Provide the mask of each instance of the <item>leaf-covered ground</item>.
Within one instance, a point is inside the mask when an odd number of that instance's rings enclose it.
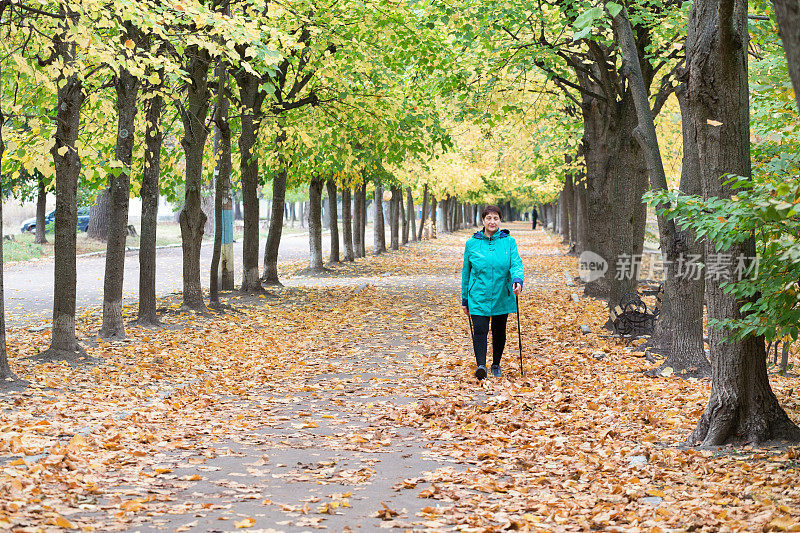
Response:
[[[528,277],[521,305],[525,377],[519,374],[516,321],[511,317],[503,378],[476,383],[467,321],[460,309],[459,283],[464,232],[335,268],[330,276],[310,279],[291,275],[305,265],[284,265],[287,286],[264,298],[229,295],[226,314],[193,315],[177,312],[178,300],[165,301],[164,329],[129,328],[129,340],[113,344],[88,340],[99,327],[98,311],[83,313],[80,325],[92,362],[82,366],[39,364],[21,358],[48,346],[48,332],[9,331],[13,370],[32,383],[26,391],[5,393],[0,414],[0,530],[289,531],[380,529],[486,531],[541,531],[800,530],[799,450],[794,448],[694,450],[680,447],[705,406],[710,385],[704,381],[646,377],[641,372],[653,366],[636,350],[595,334],[582,335],[578,326],[588,323],[596,333],[607,316],[599,303],[571,296],[578,290],[568,284],[576,265],[553,237],[513,225]],[[794,379],[774,376],[773,387],[794,420],[800,421]]]

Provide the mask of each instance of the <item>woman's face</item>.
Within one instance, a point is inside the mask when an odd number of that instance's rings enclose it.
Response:
[[[489,212],[483,219],[484,226],[488,231],[493,232],[497,231],[499,228],[501,220],[498,214],[494,212]]]

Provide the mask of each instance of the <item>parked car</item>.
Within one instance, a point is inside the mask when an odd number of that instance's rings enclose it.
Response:
[[[87,231],[89,223],[89,215],[90,207],[79,207],[77,211],[77,231]],[[19,231],[22,233],[35,231],[36,227],[36,217],[23,221]],[[55,213],[55,209],[45,215],[45,225],[47,225],[54,221]]]

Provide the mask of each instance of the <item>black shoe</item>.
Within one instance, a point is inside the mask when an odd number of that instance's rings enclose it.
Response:
[[[495,365],[494,363],[492,366],[491,364],[491,372],[493,376],[498,378],[503,376],[502,375],[499,364]]]
[[[475,376],[478,380],[482,380],[486,378],[487,374],[485,365],[479,365],[477,369],[474,374]]]

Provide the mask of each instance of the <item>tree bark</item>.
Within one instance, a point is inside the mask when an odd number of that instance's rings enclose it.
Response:
[[[687,38],[688,94],[687,101],[697,141],[703,197],[731,198],[732,188],[726,181],[729,174],[747,177],[751,175],[750,158],[749,100],[747,53],[749,39],[746,0],[695,0],[689,18]],[[800,430],[786,415],[772,391],[767,373],[764,337],[752,335],[740,341],[725,339],[728,333],[719,328],[710,328],[709,335],[712,370],[712,386],[709,403],[687,442],[709,446],[741,441],[757,443],[778,439],[800,440]],[[723,290],[724,280],[712,275],[706,282],[706,298],[709,320],[737,319],[743,315],[741,308],[748,300],[740,300]],[[755,257],[755,239],[751,238],[726,250],[734,257]],[[706,256],[716,252],[716,243],[707,239]]]
[[[431,201],[431,238],[437,238],[438,213],[437,212],[437,200],[435,196],[432,196]]]
[[[573,175],[573,171],[567,171],[565,176],[564,197],[566,208],[566,218],[564,223],[568,226],[569,238],[568,243],[572,247],[577,239],[577,221],[576,202]],[[567,163],[571,163],[571,158],[568,158]]]
[[[184,204],[179,216],[181,232],[183,256],[183,304],[185,308],[201,311],[206,309],[204,302],[200,278],[200,255],[203,235],[207,217],[202,210],[202,177],[204,149],[209,132],[205,124],[211,96],[208,81],[211,58],[209,52],[196,45],[188,46],[185,53],[187,61],[186,72],[191,82],[187,86],[186,105],[180,105],[180,113],[184,128],[184,135],[181,142],[185,155],[185,189]]]
[[[390,202],[390,225],[391,247],[392,250],[399,250],[400,242],[400,220],[399,216],[400,198],[401,191],[399,187],[393,185],[389,188],[392,195]]]
[[[586,222],[591,221],[592,229],[584,234],[586,249],[600,255],[609,264],[606,275],[585,285],[584,292],[587,296],[604,298],[615,306],[625,293],[636,291],[639,269],[627,268],[627,272],[617,266],[632,265],[642,252],[647,209],[641,199],[648,186],[648,177],[641,158],[640,149],[633,137],[633,130],[638,125],[632,94],[627,89],[618,102],[608,106],[587,95],[583,99],[584,136],[583,143],[586,166],[585,193]],[[597,92],[602,90],[584,73],[579,71],[580,84]],[[543,213],[542,224],[546,227],[549,221],[549,213]],[[618,259],[624,263],[618,265]]]
[[[407,212],[403,196],[403,191],[402,187],[398,187],[398,204],[400,212],[400,219],[402,227],[401,234],[401,244],[406,245],[409,240],[409,220],[410,214]]]
[[[214,114],[215,134],[215,147],[214,151],[216,164],[215,174],[214,217],[214,239],[212,257],[210,269],[210,287],[209,294],[211,303],[219,306],[219,287],[231,289],[233,284],[233,266],[231,262],[232,257],[226,257],[220,270],[220,264],[223,254],[223,244],[230,249],[231,243],[223,243],[223,236],[227,240],[231,238],[222,226],[226,223],[223,210],[231,211],[231,184],[232,162],[231,131],[228,117],[230,104],[227,94],[227,63],[219,59],[216,69],[218,83],[217,92],[217,106]]]
[[[317,176],[311,179],[309,187],[310,206],[309,209],[309,226],[310,265],[306,272],[315,273],[324,272],[322,244],[322,219],[321,215],[323,180]]]
[[[374,228],[374,245],[373,254],[378,255],[386,251],[385,233],[383,203],[383,186],[379,181],[375,183],[374,194],[375,215]]]
[[[139,305],[137,321],[144,325],[159,325],[156,309],[156,243],[159,196],[160,157],[163,140],[163,134],[161,126],[161,116],[165,100],[160,93],[161,84],[157,86],[147,85],[143,92],[152,96],[144,102],[145,120],[145,149],[141,191],[142,210],[139,261]],[[164,73],[161,69],[157,74],[163,83]]]
[[[651,340],[652,344],[668,342],[665,366],[669,366],[677,372],[687,372],[696,377],[710,374],[710,366],[705,356],[703,345],[703,310],[702,303],[704,288],[702,283],[678,272],[678,268],[693,250],[694,238],[689,231],[678,231],[674,221],[658,215],[660,246],[667,269],[665,283],[665,305],[657,321],[658,328]],[[651,189],[665,191],[668,187],[651,108],[640,66],[642,59],[638,54],[634,37],[627,13],[627,9],[623,7],[613,21],[614,29],[621,47],[624,61],[623,69],[629,81],[637,113],[638,126],[633,133],[642,148],[650,177]],[[682,187],[692,188],[690,184],[698,184],[697,138],[692,138],[688,130],[694,127],[690,114],[687,109],[684,125],[684,158],[682,172]],[[685,98],[679,96],[683,108],[686,104]],[[693,190],[689,194],[701,191]]]
[[[34,243],[41,244],[47,243],[46,232],[46,224],[45,220],[46,216],[46,192],[44,178],[40,172],[36,171],[38,191],[37,198],[36,223]]]
[[[0,389],[9,385],[19,379],[12,371],[9,364],[6,337],[6,329],[4,295],[4,280],[3,247],[4,243],[3,234],[3,214],[2,199],[4,195],[2,179],[0,182]],[[0,105],[0,167],[1,169],[5,148],[4,140],[2,131],[6,121],[6,118]],[[0,19],[7,6],[3,4],[0,8]],[[41,174],[39,180],[40,194],[43,188]],[[0,79],[0,95],[3,95],[2,79]],[[37,221],[37,229],[41,226]],[[0,97],[0,104],[3,103]]]
[[[361,252],[362,244],[362,234],[361,230],[363,205],[361,199],[361,186],[356,186],[354,190],[353,199],[353,236],[354,258],[363,256]]]
[[[361,213],[361,219],[359,224],[360,238],[360,257],[366,257],[366,240],[367,210],[367,186],[366,181],[361,185],[359,195],[360,195]]]
[[[124,165],[123,170],[116,178],[112,176],[110,187],[112,212],[109,227],[106,253],[104,287],[102,325],[99,336],[105,339],[122,339],[125,335],[122,308],[124,269],[128,228],[128,216],[130,189],[130,166],[132,161],[139,82],[137,78],[123,68],[117,76],[116,87],[116,104],[118,116],[118,130],[115,149],[115,158]],[[123,36],[124,41],[128,33]]]
[[[787,60],[789,73],[793,84],[796,102],[800,111],[800,2],[797,0],[773,0],[774,7],[779,30]]]
[[[283,226],[283,204],[285,197],[287,183],[288,163],[279,152],[278,161],[278,170],[273,179],[273,189],[272,206],[269,230],[264,255],[264,269],[262,281],[269,285],[278,286],[282,285],[279,280],[277,268],[279,249]],[[286,139],[286,131],[282,129],[276,136],[276,144],[279,148]]]
[[[328,207],[328,215],[330,235],[330,263],[340,263],[340,243],[338,225],[337,189],[336,182],[332,179],[328,179],[326,184],[329,202]]]
[[[422,240],[422,236],[427,218],[427,212],[429,200],[429,195],[428,186],[425,182],[423,192],[423,197],[421,209],[420,224],[417,237],[417,240]]]
[[[355,209],[351,209],[351,198],[352,196],[350,187],[344,186],[342,189],[342,224],[343,242],[345,250],[345,254],[344,261],[351,262],[355,260],[354,244],[353,221]]]
[[[81,80],[74,74],[58,79],[55,141],[51,151],[54,160],[56,180],[55,239],[54,250],[54,296],[51,347],[36,356],[40,359],[57,359],[76,360],[79,355],[85,355],[85,351],[77,343],[75,332],[76,292],[76,240],[77,218],[77,189],[81,167],[81,163],[76,146],[80,124],[80,112],[86,96]],[[56,43],[57,55],[74,68],[75,45],[60,39]]]
[[[407,187],[406,191],[407,197],[407,206],[406,208],[407,218],[409,221],[410,230],[410,234],[412,242],[416,242],[418,240],[416,226],[416,215],[413,197],[413,192],[411,187]]]
[[[92,239],[105,242],[108,237],[112,208],[111,187],[107,187],[95,198],[95,204],[91,206],[89,216],[89,222],[87,230],[87,236]]]

